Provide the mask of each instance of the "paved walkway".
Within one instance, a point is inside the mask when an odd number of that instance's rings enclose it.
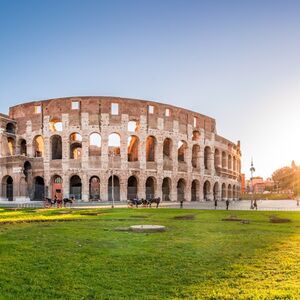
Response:
[[[258,210],[269,211],[300,211],[300,202],[298,207],[296,200],[257,200]],[[183,207],[185,209],[195,209],[210,210],[214,209],[214,201],[206,201],[204,202],[184,202]],[[73,208],[101,208],[99,207],[107,208],[111,208],[111,202],[95,202],[91,203],[79,202],[74,204]],[[4,202],[0,202],[0,207],[43,207],[43,202],[30,202],[24,203],[6,202],[2,201]],[[240,201],[230,201],[229,210],[250,210],[250,200],[242,200]],[[160,204],[160,207],[165,208],[179,208],[179,202],[164,202]],[[218,201],[217,210],[225,210],[226,208],[225,201]],[[115,207],[121,208],[123,207],[127,207],[127,203],[121,202],[115,203]],[[152,206],[155,207],[155,204]]]
[[[297,205],[297,201],[293,200],[259,200],[257,202],[258,210],[271,211],[300,211],[300,202],[298,207]],[[192,209],[215,209],[213,201],[208,201],[206,202],[186,202],[183,204],[183,208]],[[251,210],[251,204],[250,200],[243,200],[239,201],[230,201],[229,210]],[[226,206],[225,201],[218,201],[217,210],[225,210]],[[179,207],[179,203],[171,203],[169,204],[163,203],[162,207]]]

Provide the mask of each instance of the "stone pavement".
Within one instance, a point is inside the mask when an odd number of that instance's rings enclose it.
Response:
[[[271,211],[300,211],[300,202],[298,207],[296,200],[258,200],[257,202],[258,210]],[[214,209],[214,201],[206,201],[204,202],[186,202],[183,204],[183,208],[190,209]],[[229,210],[251,210],[250,207],[251,203],[250,200],[240,200],[238,201],[230,201]],[[174,202],[170,203],[162,203],[162,207],[175,207],[179,208],[179,203]],[[225,210],[226,208],[225,201],[218,201],[217,210]]]
[[[298,207],[296,200],[257,200],[258,210],[269,211],[300,211],[300,202]],[[202,202],[183,202],[183,209],[191,209],[214,210],[214,201],[206,201]],[[84,202],[79,202],[74,204],[73,208],[111,208],[111,202],[94,202],[90,203]],[[43,207],[43,202],[35,202],[21,203],[9,202],[0,202],[0,207]],[[230,201],[229,210],[250,210],[250,200],[241,200],[239,201]],[[179,202],[164,202],[160,204],[160,208],[179,208],[180,204]],[[225,210],[226,208],[225,201],[218,201],[217,210]],[[118,208],[127,207],[127,203],[123,202],[116,202],[114,207]],[[155,204],[152,206],[155,207]]]

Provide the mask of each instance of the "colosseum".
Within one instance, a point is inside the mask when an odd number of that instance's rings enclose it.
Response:
[[[192,201],[236,199],[240,193],[241,154],[240,142],[234,143],[216,134],[216,123],[213,118],[175,106],[149,101],[112,97],[92,97],[70,97],[25,103],[9,108],[9,115],[0,114],[1,130],[0,141],[1,201],[41,201],[44,196],[61,198],[74,196],[78,201],[122,201],[136,197],[141,198],[161,197],[162,201],[177,201],[182,199]]]

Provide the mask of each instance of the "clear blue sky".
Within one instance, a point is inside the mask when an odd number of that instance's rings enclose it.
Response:
[[[270,176],[274,169],[290,163],[293,158],[300,163],[300,21],[300,1],[264,1],[246,0],[228,1],[224,0],[192,1],[145,0],[133,1],[55,1],[24,1],[0,0],[0,111],[6,113],[9,106],[26,101],[76,95],[111,95],[156,100],[188,108],[216,118],[218,133],[234,141],[241,139],[243,155],[243,168],[247,175],[252,155],[257,170],[256,175]]]

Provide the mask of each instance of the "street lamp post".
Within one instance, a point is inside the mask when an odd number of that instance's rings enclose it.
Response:
[[[255,169],[253,165],[253,159],[251,159],[251,165],[250,169],[251,175],[250,181],[251,179],[251,193],[252,191],[251,200],[251,208],[253,208],[253,199],[254,195],[253,184],[253,174],[255,171]]]

